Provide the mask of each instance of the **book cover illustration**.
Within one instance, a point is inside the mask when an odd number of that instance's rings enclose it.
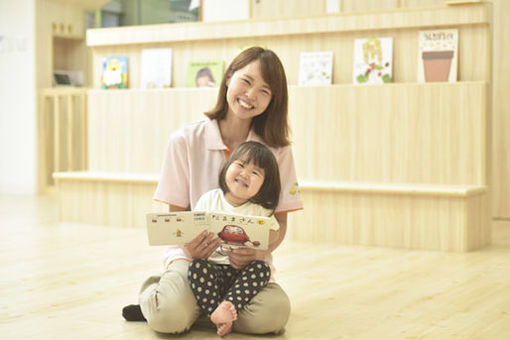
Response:
[[[393,37],[372,37],[374,38],[356,39],[354,43],[354,56],[353,79],[353,84],[375,84],[392,83],[392,68],[393,46]]]
[[[188,211],[184,212],[156,213],[146,214],[147,230],[150,245],[181,245],[191,241],[205,229],[217,235],[222,241],[222,248],[229,247],[229,248],[246,247],[257,249],[267,249],[269,242],[269,232],[271,225],[271,219],[267,217],[251,216],[222,213],[220,212]]]
[[[188,65],[186,81],[186,87],[217,87],[221,83],[224,71],[224,61],[208,61],[206,62],[192,62]]]
[[[172,66],[172,48],[148,48],[141,51],[141,88],[147,89],[162,88],[168,88],[171,86]]]
[[[127,88],[128,82],[128,56],[110,56],[103,58],[102,66],[101,87],[103,89],[123,89]]]
[[[418,69],[417,78],[418,82],[455,82],[457,77],[458,29],[443,29],[441,30],[428,30],[419,32],[419,38]]]
[[[300,57],[298,80],[298,85],[330,85],[332,82],[332,73],[333,51],[318,51],[316,52],[301,52]]]

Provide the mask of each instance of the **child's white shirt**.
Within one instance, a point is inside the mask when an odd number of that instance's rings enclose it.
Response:
[[[202,195],[195,206],[194,211],[214,211],[246,215],[270,217],[270,229],[275,230],[279,230],[279,225],[271,210],[265,208],[260,205],[251,202],[247,202],[239,206],[233,206],[227,201],[221,189],[213,189]],[[164,257],[165,268],[172,262],[178,259],[184,259],[191,261],[192,259],[185,255],[184,251],[178,246],[169,246],[165,252]],[[208,260],[214,263],[221,264],[229,264],[228,257],[215,251],[209,258]],[[273,277],[275,270],[273,264],[271,252],[269,253],[264,260],[271,268],[271,282],[275,281]]]

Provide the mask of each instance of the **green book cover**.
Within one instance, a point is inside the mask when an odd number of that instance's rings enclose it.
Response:
[[[189,87],[218,87],[222,80],[224,71],[224,61],[206,61],[204,62],[190,62],[187,69],[186,86]]]

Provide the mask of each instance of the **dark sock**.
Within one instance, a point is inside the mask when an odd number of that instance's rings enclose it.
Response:
[[[146,321],[145,317],[143,315],[141,310],[140,305],[136,305],[133,304],[125,306],[122,310],[122,316],[128,321]]]

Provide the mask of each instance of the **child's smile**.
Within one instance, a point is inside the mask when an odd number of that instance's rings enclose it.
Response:
[[[225,195],[229,202],[235,205],[241,205],[257,194],[261,187],[264,181],[264,170],[259,168],[252,162],[247,163],[241,159],[233,162],[228,168],[225,175],[225,179],[229,192]]]

